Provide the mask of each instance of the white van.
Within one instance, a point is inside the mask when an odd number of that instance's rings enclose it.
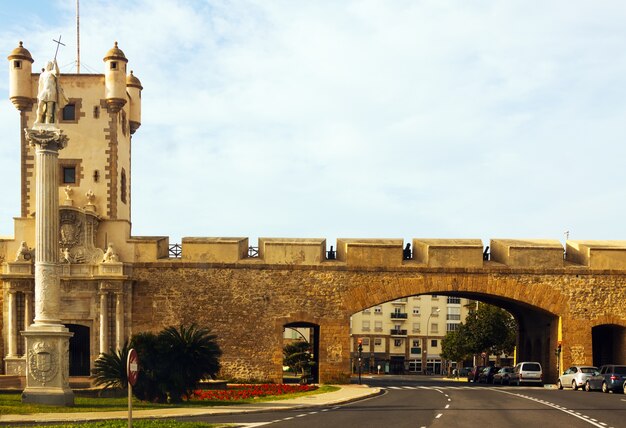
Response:
[[[514,368],[514,372],[511,376],[510,383],[513,384],[520,385],[523,383],[529,383],[543,385],[543,376],[541,364],[537,362],[519,362]]]

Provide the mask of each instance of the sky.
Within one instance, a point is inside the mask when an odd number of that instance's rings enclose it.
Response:
[[[142,125],[132,138],[132,228],[134,236],[169,236],[172,244],[184,237],[249,237],[252,245],[260,237],[326,238],[329,246],[341,238],[480,238],[487,246],[491,238],[564,239],[567,230],[570,239],[626,239],[624,224],[626,205],[626,4],[622,0],[516,1],[371,1],[83,0],[80,4],[81,72],[104,73],[103,56],[116,40],[142,84]],[[0,12],[0,50],[7,56],[21,39],[34,58],[33,71],[54,55],[53,39],[61,35],[67,46],[58,51],[61,72],[74,72],[76,45],[75,0],[3,2]],[[13,217],[19,216],[19,114],[8,99],[8,65],[0,68],[0,181],[3,185],[0,212],[0,235],[13,236]]]

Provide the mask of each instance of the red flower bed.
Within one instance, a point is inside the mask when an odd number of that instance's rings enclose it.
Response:
[[[256,397],[272,396],[293,393],[310,391],[318,388],[312,385],[296,385],[274,384],[252,384],[250,385],[238,385],[228,386],[228,390],[195,390],[189,399],[191,400],[222,401],[235,401],[248,399]]]

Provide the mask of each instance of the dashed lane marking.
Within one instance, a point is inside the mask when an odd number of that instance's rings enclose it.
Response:
[[[444,414],[440,413],[439,414],[438,413],[436,417],[434,418],[438,419],[439,418]]]

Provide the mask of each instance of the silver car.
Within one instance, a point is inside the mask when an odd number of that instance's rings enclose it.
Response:
[[[572,366],[567,369],[558,379],[556,384],[559,390],[565,387],[570,387],[574,390],[576,390],[583,387],[588,379],[598,370],[597,367],[591,366]]]

